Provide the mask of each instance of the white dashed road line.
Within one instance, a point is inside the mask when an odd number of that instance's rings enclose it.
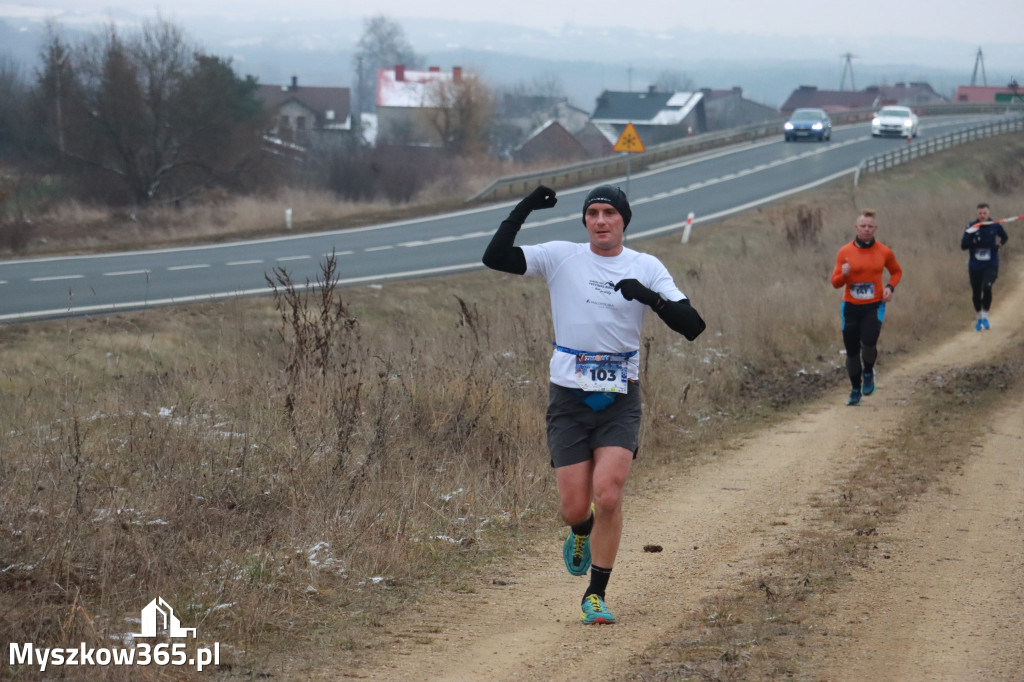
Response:
[[[42,282],[53,281],[68,280],[79,279],[84,278],[84,275],[61,275],[63,276],[58,276],[40,277],[30,278],[30,282]]]
[[[166,269],[169,271],[175,271],[197,269],[209,268],[211,266],[208,264],[194,264],[192,265],[171,266]]]
[[[151,272],[147,269],[137,269],[139,270],[134,270],[102,273],[104,277],[109,277],[131,275],[148,274]]]

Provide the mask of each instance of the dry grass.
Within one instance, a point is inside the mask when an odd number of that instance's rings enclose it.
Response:
[[[220,641],[225,664],[246,674],[276,673],[282,659],[304,652],[346,648],[352,660],[375,655],[387,640],[387,619],[436,584],[454,585],[553,528],[553,486],[544,446],[543,421],[550,336],[547,295],[540,282],[490,272],[337,291],[326,268],[324,285],[302,294],[280,272],[278,298],[0,328],[0,519],[0,640],[51,645],[61,642],[109,643],[134,628],[123,620],[160,594],[205,641]],[[957,235],[976,202],[987,195],[982,170],[992,168],[992,148],[981,142],[882,176],[864,178],[860,190],[844,181],[805,197],[697,229],[689,247],[669,236],[641,246],[661,257],[709,323],[709,331],[692,345],[653,322],[646,331],[644,467],[687,466],[689,453],[780,409],[844,385],[838,328],[839,295],[827,282],[837,247],[850,238],[857,208],[879,209],[879,239],[893,247],[907,273],[881,337],[882,360],[936,341],[970,317],[969,296],[952,297],[934,282],[964,268]],[[820,235],[795,242],[786,235],[800,203],[822,212]],[[76,675],[117,679],[118,671],[78,669]],[[5,667],[4,677],[34,678],[29,670]]]
[[[823,637],[843,636],[834,619],[830,619],[830,601],[855,570],[867,567],[871,558],[886,554],[889,547],[878,539],[884,530],[918,496],[963,464],[971,450],[969,445],[986,427],[985,415],[998,407],[1008,390],[1019,390],[1024,369],[1024,347],[1019,347],[995,364],[984,363],[965,369],[952,368],[942,373],[946,379],[943,392],[922,388],[914,416],[884,444],[863,454],[858,466],[815,503],[816,517],[809,530],[782,536],[779,549],[762,559],[754,574],[740,577],[733,589],[703,602],[703,620],[684,624],[668,639],[635,658],[619,679],[660,680],[749,680],[816,679],[805,665],[811,647]],[[948,415],[957,414],[955,425]]]
[[[291,232],[330,230],[422,216],[427,213],[463,208],[465,201],[485,188],[497,176],[534,171],[540,166],[515,164],[484,157],[454,161],[447,173],[439,173],[407,202],[340,200],[332,191],[285,187],[270,195],[231,196],[219,190],[202,193],[173,206],[165,204],[116,210],[58,199],[64,194],[56,180],[34,180],[35,190],[27,186],[30,179],[13,175],[0,177],[0,190],[6,184],[16,189],[13,194],[17,199],[0,207],[0,240],[0,257],[25,256],[119,248],[126,249],[272,235],[288,233],[286,211],[291,210]]]

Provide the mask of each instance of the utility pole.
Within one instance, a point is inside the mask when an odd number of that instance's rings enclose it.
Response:
[[[851,91],[856,90],[854,82],[854,77],[852,63],[852,59],[856,56],[850,53],[846,53],[840,56],[845,59],[839,88],[840,92],[844,89],[847,73],[849,73]]]
[[[357,57],[357,75],[356,73],[357,84],[355,89],[356,99],[351,129],[352,127],[353,136],[357,143],[361,142],[362,135],[361,124],[361,117],[363,105],[363,56]]]
[[[56,112],[55,110],[58,141],[58,151],[63,157],[65,150],[62,108],[62,102],[61,73],[64,62],[62,59],[58,64],[56,71],[56,80],[55,87],[56,93],[55,102]]]
[[[982,74],[983,85],[987,87],[987,81],[984,64],[982,49],[983,48],[979,47],[977,53],[970,85],[975,87],[979,66],[980,66]]]

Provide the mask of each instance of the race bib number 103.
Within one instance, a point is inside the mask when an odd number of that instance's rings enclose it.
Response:
[[[585,391],[595,391],[621,393],[626,394],[628,390],[628,360],[621,355],[607,354],[577,354],[575,376],[577,385]]]

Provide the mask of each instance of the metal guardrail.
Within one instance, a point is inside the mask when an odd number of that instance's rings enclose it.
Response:
[[[486,188],[471,198],[468,202],[513,198],[527,193],[539,184],[544,184],[556,190],[627,173],[627,168],[632,171],[641,171],[659,162],[685,155],[781,133],[784,118],[777,121],[765,122],[734,129],[704,134],[649,146],[645,152],[637,154],[620,153],[615,155],[533,172],[499,177]]]
[[[1012,118],[991,122],[967,129],[953,132],[934,138],[930,138],[914,143],[862,160],[856,171],[854,179],[855,185],[859,183],[859,177],[862,172],[878,172],[951,147],[996,135],[1024,131],[1024,115]]]
[[[657,163],[715,148],[781,135],[786,118],[779,119],[727,130],[703,134],[650,146],[643,154],[621,154],[539,171],[499,177],[486,188],[469,199],[469,203],[488,200],[501,200],[521,197],[541,183],[557,190],[626,174],[627,170],[641,171]],[[997,113],[1024,110],[1024,105],[992,104],[968,104],[945,103],[912,107],[920,116],[962,114]],[[832,113],[833,122],[840,125],[870,120],[877,107]]]

